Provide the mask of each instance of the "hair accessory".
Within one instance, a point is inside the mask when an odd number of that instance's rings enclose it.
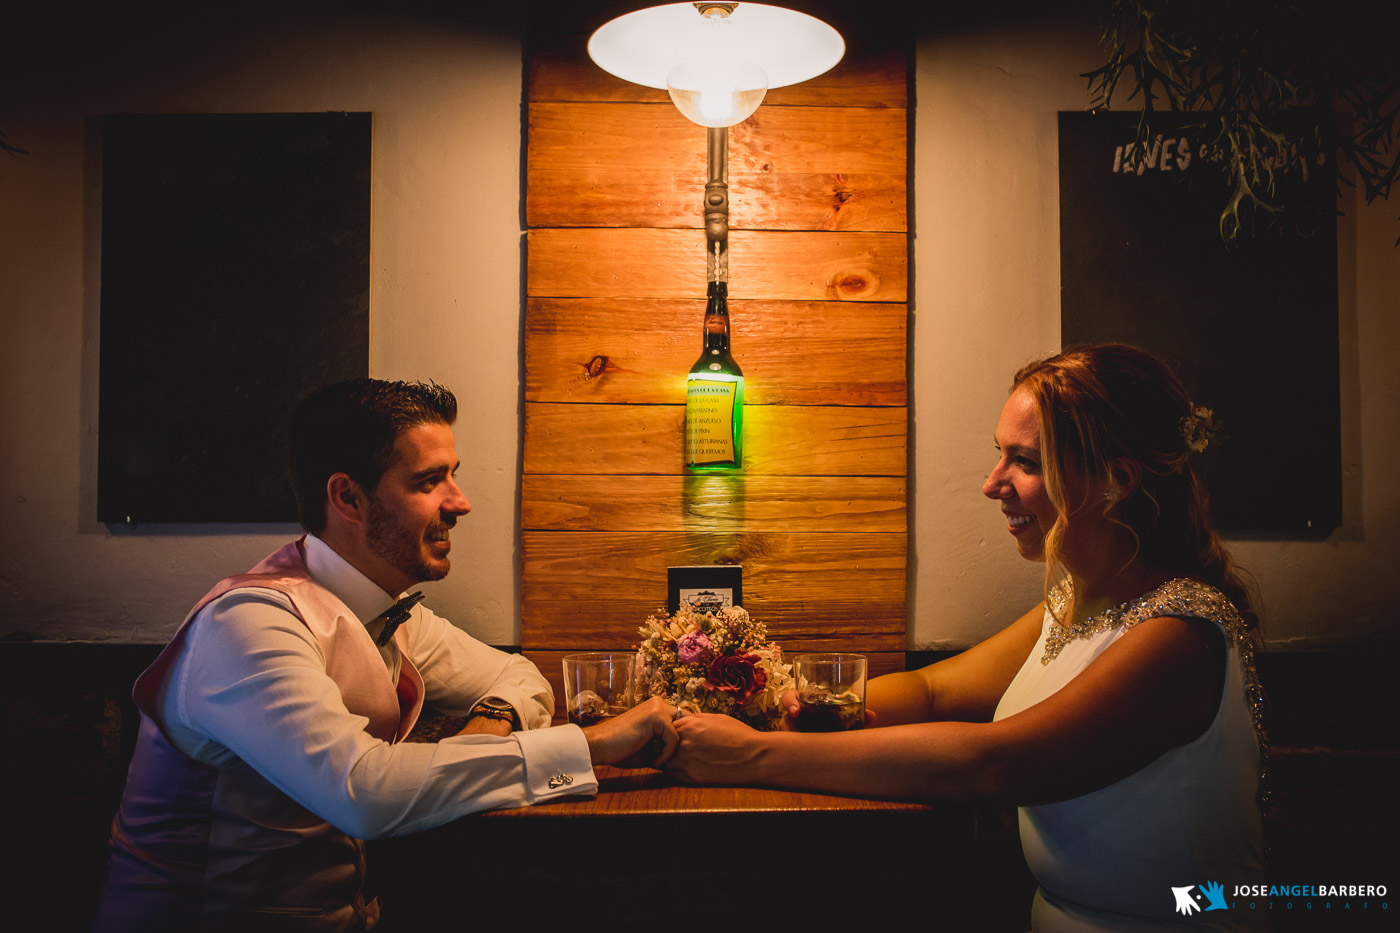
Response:
[[[1181,435],[1189,451],[1200,453],[1206,449],[1211,439],[1217,435],[1218,427],[1214,422],[1212,409],[1194,405],[1191,408],[1191,414],[1181,419],[1179,423]]]

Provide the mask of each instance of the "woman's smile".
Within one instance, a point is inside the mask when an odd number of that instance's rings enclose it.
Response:
[[[1035,401],[1028,391],[1018,388],[1008,399],[997,424],[995,437],[1000,456],[983,487],[984,495],[999,502],[1009,531],[1016,538],[1018,551],[1027,559],[1044,560],[1044,538],[1059,516],[1050,500],[1042,468],[1038,416]]]

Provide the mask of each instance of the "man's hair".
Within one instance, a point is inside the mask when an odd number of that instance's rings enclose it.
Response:
[[[320,534],[326,526],[327,483],[332,474],[344,472],[367,492],[373,491],[393,461],[395,441],[404,430],[423,424],[453,424],[457,414],[457,402],[452,392],[440,385],[360,378],[329,385],[308,395],[292,413],[289,430],[290,471],[301,524],[309,533]]]

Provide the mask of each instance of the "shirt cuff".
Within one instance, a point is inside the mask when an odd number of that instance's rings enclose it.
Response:
[[[497,684],[485,693],[480,699],[494,698],[509,704],[516,712],[520,719],[522,729],[529,730],[541,728],[549,724],[550,716],[545,714],[541,701],[526,690],[512,685]],[[547,712],[552,715],[552,708]]]
[[[512,733],[521,748],[525,769],[525,784],[531,803],[571,794],[593,794],[597,792],[598,782],[592,770],[588,743],[580,727],[569,724],[555,727]]]

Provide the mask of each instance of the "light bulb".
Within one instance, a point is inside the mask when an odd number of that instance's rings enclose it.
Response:
[[[688,61],[672,68],[667,76],[667,89],[673,102],[687,119],[705,127],[727,127],[740,123],[754,113],[763,101],[767,88],[767,77],[763,69],[754,64],[731,60]]]
[[[653,88],[667,88],[676,106],[691,120],[705,126],[729,126],[743,121],[760,105],[767,90],[805,81],[830,69],[843,57],[844,42],[834,28],[804,13],[759,3],[673,3],[627,13],[601,26],[590,38],[587,51],[600,67],[622,79]]]

